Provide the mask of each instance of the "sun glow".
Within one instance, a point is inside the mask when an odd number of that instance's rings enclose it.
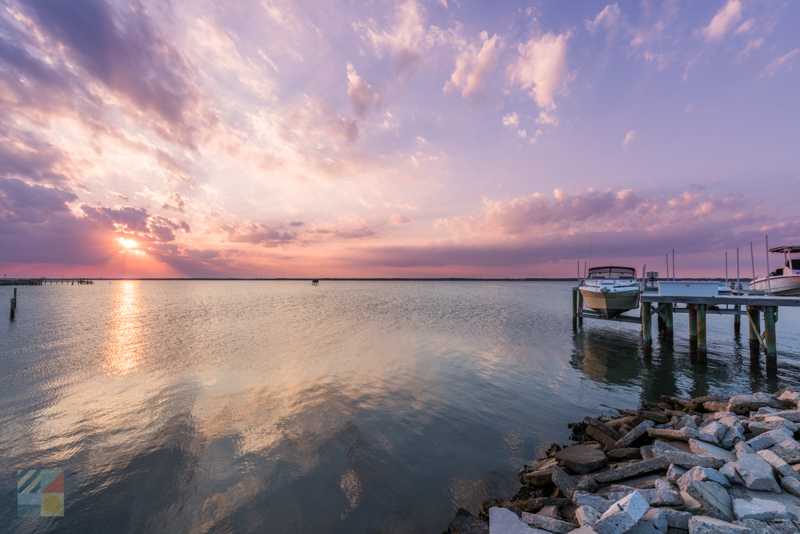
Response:
[[[129,249],[135,248],[138,244],[138,243],[132,240],[124,238],[119,238],[118,240],[119,242],[124,248]]]

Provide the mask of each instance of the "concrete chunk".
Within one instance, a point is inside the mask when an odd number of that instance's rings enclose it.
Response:
[[[593,439],[606,446],[612,446],[618,441],[609,436],[602,431],[595,427],[591,425],[587,425],[586,434],[593,438]]]
[[[688,441],[691,439],[700,439],[699,431],[688,427],[685,427],[679,430],[663,429],[648,429],[648,435],[652,437],[675,441]]]
[[[602,515],[600,520],[595,523],[594,528],[599,534],[621,534],[626,532],[633,528],[648,510],[649,506],[645,500],[637,490],[616,502]]]
[[[768,450],[771,450],[784,461],[791,465],[800,464],[800,450],[796,449],[771,448]]]
[[[783,477],[780,484],[782,488],[791,494],[797,497],[800,497],[800,482],[797,478],[791,477]]]
[[[710,401],[703,404],[703,408],[710,412],[714,412],[727,413],[729,412],[729,405],[727,402],[717,401]]]
[[[526,524],[535,526],[553,533],[560,534],[566,534],[573,531],[577,528],[574,524],[538,514],[533,514],[526,512],[522,512],[521,521]]]
[[[581,506],[576,509],[575,514],[576,519],[581,527],[585,526],[589,526],[593,527],[596,522],[601,518],[602,514],[601,512],[589,506]]]
[[[661,413],[643,410],[637,410],[636,415],[641,418],[646,420],[650,420],[656,423],[662,424],[666,424],[670,421],[670,417],[666,416],[667,415]]]
[[[773,419],[756,422],[751,422],[749,425],[748,430],[755,435],[759,435],[772,430],[776,430],[787,429],[794,433],[800,428],[797,424],[778,417]]]
[[[665,512],[660,508],[650,508],[643,516],[640,522],[647,522],[652,524],[658,532],[665,533],[669,527],[668,521]]]
[[[783,405],[774,396],[762,393],[757,393],[750,395],[739,395],[730,398],[728,407],[729,411],[742,415],[747,414],[751,411],[755,411],[762,407],[768,407],[779,408]]]
[[[773,446],[774,445],[779,443],[783,444],[787,439],[792,439],[791,436],[793,433],[784,429],[779,430],[772,430],[761,434],[747,441],[746,444],[750,446],[756,452]],[[799,448],[797,447],[784,447],[787,448]]]
[[[742,424],[738,424],[728,428],[719,445],[724,449],[729,450],[733,448],[737,443],[745,441],[744,428]]]
[[[567,468],[574,472],[584,475],[599,469],[608,462],[607,456],[602,452],[592,447],[584,445],[573,445],[556,452],[555,457],[563,467]]]
[[[726,476],[714,469],[696,466],[692,468],[680,478],[690,478],[700,482],[713,481],[727,488],[732,487]],[[681,489],[685,485],[679,478],[678,485]]]
[[[673,483],[677,483],[680,477],[684,475],[688,470],[688,469],[678,466],[670,465],[667,472],[667,480]]]
[[[744,481],[736,469],[736,462],[729,462],[719,470],[720,474],[724,475],[728,480],[731,486],[736,484],[745,485]]]
[[[698,429],[699,439],[708,443],[719,444],[721,440],[724,436],[728,429],[728,427],[717,421],[707,421]]]
[[[735,460],[736,456],[735,453],[709,443],[705,443],[701,441],[693,440],[689,440],[689,446],[692,453],[701,456],[706,456],[718,459],[725,462]]]
[[[599,486],[593,477],[589,475],[586,475],[581,478],[576,486],[574,491],[584,491],[592,493],[596,492],[599,488]]]
[[[760,450],[757,454],[768,463],[772,466],[773,469],[783,477],[798,478],[800,481],[800,475],[774,452],[769,450]]]
[[[557,465],[550,467],[552,474],[552,482],[567,498],[571,498],[577,484],[573,478]]]
[[[740,520],[748,519],[765,520],[790,520],[795,521],[798,519],[797,515],[787,509],[785,505],[775,501],[771,501],[763,499],[754,498],[750,501],[743,499],[733,499],[733,507],[736,518]]]
[[[690,519],[689,524],[689,530],[690,534],[755,534],[750,528],[734,524],[726,521],[711,517],[703,516],[695,516]]]
[[[630,447],[631,446],[647,434],[648,429],[652,428],[655,424],[653,421],[646,420],[635,427],[613,445],[618,449]]]
[[[744,442],[736,444],[734,448],[735,453],[737,458],[740,459],[743,455],[752,454],[756,454],[755,450]]]
[[[709,456],[702,456],[695,454],[687,453],[679,451],[667,451],[665,454],[670,463],[676,465],[689,468],[697,466],[713,468],[717,469],[721,467],[725,464],[725,461]]]
[[[693,479],[683,480],[686,482],[681,489],[701,506],[704,513],[709,516],[728,521],[733,520],[733,512],[731,506],[731,499],[726,489],[722,486],[714,482],[699,482]]]
[[[484,521],[476,517],[463,508],[459,508],[454,518],[448,526],[446,532],[456,534],[489,534],[490,530],[488,524]]]
[[[579,491],[574,492],[572,501],[579,506],[588,506],[597,510],[603,514],[614,503],[603,497]]]
[[[616,490],[609,493],[608,497],[610,501],[616,501],[633,492],[638,491],[649,505],[654,507],[667,506],[679,507],[684,505],[684,500],[680,493],[671,489],[667,490],[663,489],[646,489],[636,490],[632,488],[618,487],[614,488],[612,485],[612,490]]]
[[[523,523],[515,513],[507,509],[496,507],[489,508],[489,528],[490,534],[535,534],[535,530]]]
[[[693,517],[691,513],[683,511],[678,511],[671,508],[661,508],[662,514],[663,512],[667,521],[668,527],[673,528],[688,530],[689,526],[689,520]]]
[[[743,455],[736,463],[736,469],[744,481],[747,488],[755,490],[769,491],[777,493],[781,492],[780,487],[774,477],[771,466],[758,455]]]
[[[608,452],[607,455],[610,460],[637,459],[641,458],[640,448],[636,447],[632,447],[630,448],[615,449]]]
[[[605,484],[654,472],[665,470],[669,467],[670,462],[666,457],[660,456],[652,459],[634,463],[608,471],[599,473],[593,476],[599,484]]]

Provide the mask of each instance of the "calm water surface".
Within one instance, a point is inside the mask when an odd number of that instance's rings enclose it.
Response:
[[[317,288],[306,282],[123,281],[83,286],[20,287],[17,319],[0,323],[0,532],[94,532],[441,533],[458,506],[475,511],[486,496],[511,496],[517,489],[516,471],[552,441],[568,443],[567,422],[671,394],[738,393],[800,383],[800,311],[783,309],[778,322],[779,370],[775,375],[751,366],[747,338],[734,338],[731,316],[709,316],[709,356],[706,364],[693,363],[689,355],[687,315],[677,315],[675,343],[671,348],[655,340],[652,355],[643,354],[638,326],[587,320],[577,333],[571,330],[571,285],[567,282],[324,282]],[[16,518],[16,469],[66,469],[66,509],[64,518]],[[5,315],[11,288],[0,287],[0,308]]]

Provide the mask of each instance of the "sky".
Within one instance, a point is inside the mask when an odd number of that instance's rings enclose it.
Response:
[[[209,1],[0,0],[0,268],[7,277],[572,277],[585,263],[628,265],[666,273],[665,254],[675,249],[677,276],[724,276],[726,252],[734,276],[736,248],[740,247],[742,276],[751,274],[749,242],[753,242],[757,275],[766,273],[765,235],[771,246],[800,243],[800,33],[800,3],[791,1],[622,2],[310,1]]]

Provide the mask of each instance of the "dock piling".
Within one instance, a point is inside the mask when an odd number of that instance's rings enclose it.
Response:
[[[578,296],[579,292],[577,287],[572,289],[572,324],[573,330],[577,330],[578,318]]]
[[[740,334],[740,327],[741,323],[740,314],[741,308],[740,304],[735,306],[735,311],[736,313],[734,317],[734,334],[737,336],[741,335]]]
[[[10,319],[13,320],[15,319],[15,312],[17,296],[17,288],[14,288],[13,293],[13,298],[11,299],[10,314]]]
[[[665,330],[666,340],[670,342],[673,340],[674,328],[674,316],[673,311],[674,305],[671,303],[665,303]]]
[[[706,314],[707,304],[698,304],[696,312],[697,343],[698,355],[700,361],[705,361],[707,353],[706,324]]]
[[[768,370],[772,370],[777,369],[776,331],[776,325],[777,307],[767,306],[764,309],[765,336],[766,354],[766,366]]]
[[[697,305],[693,304],[688,304],[689,314],[690,340],[690,352],[695,353],[697,350],[697,337],[698,333],[697,322]]]
[[[747,306],[747,313],[749,321],[749,333],[750,345],[751,361],[758,362],[760,355],[760,349],[762,343],[760,333],[760,308],[756,306]]]
[[[647,344],[652,341],[652,324],[651,307],[651,303],[647,302],[642,303],[641,313],[642,327],[643,341]]]

